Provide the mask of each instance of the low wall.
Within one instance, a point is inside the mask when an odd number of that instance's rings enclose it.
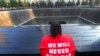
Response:
[[[99,17],[100,13],[100,8],[38,8],[36,9],[37,8],[33,9],[33,11],[36,16],[37,17],[41,17],[39,16],[44,17],[42,16],[49,17],[47,16],[52,17],[57,17],[62,16],[60,17],[71,16],[79,16],[89,21],[91,21],[95,23],[100,23],[100,15]]]
[[[0,26],[12,26],[21,24],[26,22],[32,19],[33,19],[37,18],[35,19],[41,18],[42,18],[42,19],[46,17],[46,18],[51,17],[59,17],[74,16],[79,16],[85,18],[87,20],[88,20],[92,21],[96,23],[100,23],[100,19],[99,21],[100,17],[99,14],[100,16],[100,12],[99,8],[35,8],[33,9],[25,9],[19,10],[5,11],[0,11],[0,24],[1,22]]]
[[[14,26],[26,21],[27,20],[34,18],[35,18],[35,17],[32,10],[31,9],[27,9],[25,10],[19,10],[5,11],[0,11],[0,26]]]
[[[1,38],[0,39],[0,54],[22,54],[24,53],[29,54],[33,54],[40,53],[39,50],[40,42],[42,38],[43,35],[45,34],[49,34],[49,26],[45,25],[39,25],[35,26],[28,26],[14,27],[0,28],[0,37],[3,37]],[[100,26],[78,26],[66,25],[62,25],[62,30],[64,34],[70,34],[74,40],[77,48],[78,52],[93,52],[100,51]]]
[[[10,11],[0,11],[0,26],[13,26],[14,24],[14,23],[11,18],[9,12]]]

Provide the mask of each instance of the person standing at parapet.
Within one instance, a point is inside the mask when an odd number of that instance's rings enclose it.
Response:
[[[40,50],[41,56],[75,56],[76,48],[73,40],[71,36],[67,34],[62,34],[61,25],[57,22],[52,22],[50,25],[50,34],[48,35],[43,36],[43,40],[42,38],[40,45]]]

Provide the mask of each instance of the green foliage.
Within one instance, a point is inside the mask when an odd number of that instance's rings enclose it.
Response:
[[[58,0],[55,2],[55,7],[59,7],[60,5],[60,1]]]
[[[82,3],[82,5],[88,5],[88,1],[86,0],[87,1],[83,0]]]
[[[5,0],[0,0],[0,7],[7,7],[7,4]]]
[[[22,8],[23,6],[26,7],[30,7],[30,3],[25,1],[26,2],[22,3]]]
[[[32,2],[31,6],[34,7],[35,7],[35,3]]]
[[[77,6],[80,5],[80,0],[78,0],[76,4]]]
[[[74,0],[73,1],[73,6],[75,6],[76,5]]]
[[[59,0],[55,2],[55,6],[58,7],[68,6],[67,5],[67,3],[63,0]]]
[[[89,5],[88,0],[86,0],[86,5]]]
[[[26,5],[22,3],[21,0],[18,0],[18,7],[24,7]]]
[[[82,1],[81,5],[85,5],[85,1],[83,0]]]
[[[92,5],[92,0],[89,0],[89,5]]]
[[[94,0],[89,0],[89,4],[91,8],[92,7],[94,6],[93,1]]]
[[[37,2],[36,1],[35,6],[39,8],[40,6],[41,5]]]
[[[95,0],[95,5],[99,5],[100,4],[100,0]]]
[[[28,1],[27,3],[27,7],[31,7],[31,5]]]
[[[54,6],[52,1],[50,0],[48,0],[47,5],[49,7],[53,7]]]
[[[44,8],[49,7],[47,8],[58,7],[70,6],[68,7],[72,6],[70,7],[77,5],[77,6],[81,4],[80,3],[83,5],[88,5],[93,6],[95,3],[95,5],[99,5],[100,4],[100,0],[95,0],[95,2],[92,1],[94,0],[82,0],[82,4],[80,1],[81,0],[77,0],[76,4],[75,1],[76,0],[71,0],[73,1],[69,0],[66,4],[66,0],[57,0],[54,5],[52,0],[47,0],[47,4],[44,0],[41,0],[35,3],[30,4],[30,3],[26,1],[28,0],[26,0],[23,2],[20,0],[16,1],[18,0],[8,0],[11,2],[7,3],[6,0],[0,0],[0,7],[23,7],[21,8],[26,7],[33,7]],[[88,1],[89,1],[89,2],[88,3]]]
[[[92,6],[92,0],[89,0],[89,5]]]
[[[75,3],[70,1],[67,3],[67,6],[71,6],[71,7],[75,5]]]
[[[40,7],[47,7],[47,5],[45,1],[40,1]]]
[[[15,0],[10,0],[10,3],[8,5],[11,7],[18,7],[18,2]]]
[[[60,6],[66,6],[68,4],[64,1],[66,0],[61,0],[60,4],[62,5]]]

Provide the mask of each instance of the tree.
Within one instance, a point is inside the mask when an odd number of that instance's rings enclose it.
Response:
[[[20,0],[19,0],[20,6],[18,7],[27,7],[27,0],[23,0],[25,1],[23,2]]]
[[[60,4],[62,5],[60,6],[66,6],[68,4],[63,0],[61,0]]]
[[[33,1],[31,5],[33,7],[35,7],[35,3]]]
[[[88,5],[88,0],[83,0],[83,5]]]
[[[59,0],[55,2],[55,6],[58,7],[67,6],[67,3],[63,0]]]
[[[27,3],[27,7],[31,7],[31,5],[28,1]]]
[[[55,3],[55,7],[59,7],[60,5],[60,0],[57,0]]]
[[[71,6],[71,7],[75,5],[73,1],[72,2],[69,0],[69,3],[68,1],[67,6]]]
[[[100,4],[100,0],[95,0],[95,5],[99,5]]]
[[[80,5],[80,0],[78,0],[76,4],[77,6]]]
[[[90,7],[93,7],[93,0],[89,0],[89,3]]]
[[[82,0],[82,1],[81,5],[85,5],[85,0]]]
[[[39,2],[36,2],[35,5],[36,7],[40,7],[40,6]]]
[[[73,0],[73,6],[75,6],[75,1]]]
[[[27,4],[25,3],[23,4],[21,0],[18,0],[18,7],[23,7]]]
[[[15,0],[10,0],[9,6],[12,7],[18,7],[18,2]]]
[[[40,7],[47,7],[47,5],[45,1],[40,1]]]
[[[54,6],[52,1],[50,0],[48,0],[47,5],[49,7],[53,7]]]
[[[7,7],[7,4],[5,0],[0,0],[0,7]]]
[[[89,5],[88,0],[86,0],[86,5]]]
[[[67,4],[67,6],[70,6],[71,5],[71,1],[69,0]]]

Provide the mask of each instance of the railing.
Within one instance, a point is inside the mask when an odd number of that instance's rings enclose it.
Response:
[[[40,42],[42,38],[43,35],[48,34],[49,34],[49,25],[27,25],[29,26],[22,25],[24,26],[16,27],[12,27],[0,28],[0,54],[22,54],[20,53],[32,54],[39,53],[39,48]],[[62,30],[64,34],[68,34],[72,35],[73,40],[74,39],[78,52],[91,52],[100,51],[100,40],[99,42],[100,36],[100,26],[87,26],[89,25],[85,26],[71,25],[62,25]]]

